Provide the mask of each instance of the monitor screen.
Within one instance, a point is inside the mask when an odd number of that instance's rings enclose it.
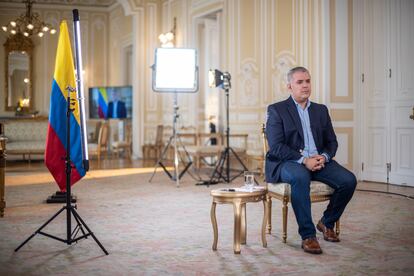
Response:
[[[157,48],[155,51],[155,63],[153,67],[153,90],[159,92],[196,92],[198,89],[198,82],[197,57],[195,49],[173,48]]]
[[[89,88],[89,115],[90,119],[101,119],[120,118],[118,119],[131,118],[132,116],[132,86],[128,86],[112,87],[95,87]]]

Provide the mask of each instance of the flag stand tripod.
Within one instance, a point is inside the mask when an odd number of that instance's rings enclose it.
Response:
[[[87,239],[88,236],[92,236],[95,241],[104,252],[107,256],[109,254],[80,216],[75,209],[78,207],[71,204],[71,187],[70,183],[72,167],[70,156],[70,117],[73,110],[71,107],[71,99],[70,94],[74,90],[68,87],[67,107],[66,130],[67,128],[66,138],[67,144],[65,160],[66,168],[66,205],[64,206],[30,236],[21,244],[15,249],[15,253],[37,234],[40,234],[45,236],[65,243],[69,245],[82,239]],[[66,216],[67,234],[66,240],[47,233],[43,232],[42,229],[44,228],[51,222],[63,211],[66,210],[67,218]],[[71,221],[71,216],[72,214],[76,221],[76,225],[72,232]],[[80,230],[83,234],[77,237]]]
[[[71,138],[70,140],[71,115],[75,109],[71,106],[76,105],[76,101],[80,100],[80,105],[81,129],[80,133],[82,136],[81,145],[86,143],[84,114],[83,111],[83,88],[81,72],[82,71],[81,62],[80,37],[79,14],[77,9],[73,9],[74,24],[75,46],[77,53],[76,57],[77,67],[77,79],[78,99],[71,99],[71,94],[77,90],[70,86],[66,86],[67,94],[66,125],[66,148],[65,163],[66,185],[66,204],[30,236],[14,250],[16,252],[35,236],[37,233],[45,236],[65,243],[69,245],[83,239],[87,239],[90,235],[107,256],[109,254],[80,216],[76,210],[77,206],[71,204],[71,175],[73,167],[71,159]],[[67,235],[65,239],[41,231],[60,214],[66,209],[66,217]],[[83,162],[83,166],[87,171],[89,168],[86,146],[82,147]],[[76,222],[76,225],[72,231],[72,214]],[[67,26],[65,22],[64,27]],[[81,232],[81,235],[77,235]]]

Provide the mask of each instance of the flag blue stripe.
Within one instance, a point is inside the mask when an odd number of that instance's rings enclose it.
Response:
[[[98,96],[98,103],[102,110],[106,119],[107,116],[107,111],[108,107],[106,102],[101,93],[99,93]]]
[[[53,79],[51,97],[49,118],[49,122],[52,127],[62,143],[66,149],[67,148],[66,133],[66,121],[67,101],[64,97],[55,79]],[[83,176],[87,173],[86,172],[82,164],[82,155],[81,142],[80,127],[77,122],[72,112],[70,118],[70,133],[71,131],[70,139],[71,145],[70,154],[71,160],[75,166],[80,175]]]

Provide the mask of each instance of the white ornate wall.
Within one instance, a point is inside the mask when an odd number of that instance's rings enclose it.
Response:
[[[206,85],[206,71],[208,66],[215,66],[224,71],[229,71],[232,76],[232,88],[230,92],[230,124],[232,133],[249,133],[249,148],[260,149],[260,125],[265,119],[266,105],[289,97],[284,82],[285,73],[294,65],[303,65],[311,70],[313,85],[313,100],[329,105],[334,124],[341,142],[338,159],[352,170],[355,161],[353,144],[356,136],[354,117],[353,72],[353,0],[129,0],[117,0],[111,7],[80,7],[82,26],[86,87],[97,85],[125,85],[125,49],[132,46],[132,83],[134,91],[133,130],[133,149],[135,157],[141,155],[140,149],[143,143],[153,141],[157,124],[171,124],[173,108],[172,95],[155,93],[151,89],[151,67],[154,57],[154,48],[159,47],[158,34],[172,29],[173,17],[177,18],[176,46],[181,47],[196,47],[200,54],[209,53],[214,56],[199,56],[204,67],[200,69],[200,89],[197,94],[179,94],[180,120],[182,126],[195,126],[201,131],[205,131],[206,102],[212,93]],[[48,111],[50,86],[53,73],[57,36],[49,36],[35,42],[35,108],[45,115]],[[42,6],[40,11],[41,17],[57,26],[62,18],[71,19],[71,6]],[[0,4],[0,26],[23,11],[15,8],[17,4]],[[215,89],[218,99],[219,125],[224,125],[224,95]],[[208,31],[210,22],[217,30],[216,36]],[[4,101],[0,101],[0,116],[8,114],[4,111]],[[4,59],[3,47],[0,47],[0,64]],[[4,43],[5,35],[0,33],[0,42]],[[0,75],[4,75],[4,68],[0,65]],[[4,87],[4,80],[0,77],[0,87]],[[205,39],[212,39],[217,42],[209,43]],[[5,95],[0,89],[0,98]]]

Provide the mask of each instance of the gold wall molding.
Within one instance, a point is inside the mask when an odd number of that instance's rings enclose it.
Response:
[[[353,117],[354,110],[352,109],[331,109],[330,112],[330,114],[332,121],[353,121],[354,118]]]
[[[329,2],[330,30],[330,101],[334,103],[353,103],[353,11],[352,0],[347,0],[347,33],[336,33],[337,18],[336,13],[336,4],[338,0],[332,0]],[[348,79],[347,81],[348,85],[348,94],[345,96],[337,95],[337,76],[338,68],[342,63],[338,63],[338,61],[341,57],[337,52],[336,38],[343,35],[347,35],[347,53],[348,59],[342,62],[347,62],[347,66],[348,72],[347,71]]]

